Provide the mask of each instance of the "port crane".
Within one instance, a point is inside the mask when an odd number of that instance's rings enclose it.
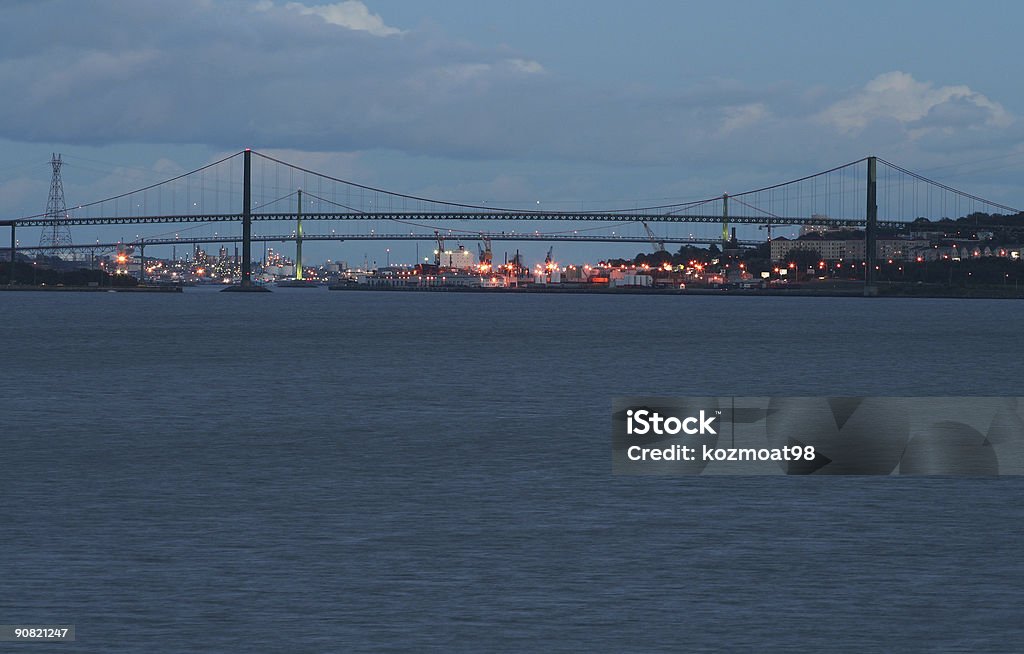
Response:
[[[442,259],[442,255],[444,251],[445,240],[438,230],[435,230],[435,237],[437,245],[437,249],[435,251],[435,255],[434,262],[436,266],[440,266]]]
[[[664,241],[658,239],[645,220],[641,222],[641,223],[648,236],[649,240],[658,252],[662,252],[666,251]]]
[[[483,248],[478,245],[479,261],[480,265],[489,269],[492,264],[492,252],[491,239],[485,236],[484,233],[480,233],[480,238],[483,243]]]

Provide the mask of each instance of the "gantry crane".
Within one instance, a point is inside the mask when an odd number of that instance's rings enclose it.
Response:
[[[650,228],[648,224],[644,221],[641,221],[650,241],[655,248],[657,252],[662,252],[666,251],[665,245],[663,240],[659,240],[655,234]]]
[[[490,269],[492,265],[492,254],[491,239],[485,236],[484,233],[480,233],[480,237],[483,244],[483,248],[478,245],[479,257],[479,263],[482,268]]]

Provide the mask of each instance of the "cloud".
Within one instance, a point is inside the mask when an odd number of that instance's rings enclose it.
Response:
[[[908,126],[917,126],[914,137],[922,135],[925,122],[941,121],[942,116],[955,117],[959,127],[1008,127],[1015,120],[1002,106],[965,85],[935,87],[931,82],[920,82],[907,73],[895,71],[877,76],[856,93],[832,104],[818,116],[824,122],[830,124],[847,133],[861,131],[878,120],[893,120]],[[969,111],[972,120],[966,124],[961,121],[967,114],[965,110]]]
[[[522,73],[533,74],[541,73],[545,72],[544,67],[537,61],[522,59],[507,59],[504,63],[514,70]]]
[[[13,6],[0,24],[0,88],[5,88],[5,102],[0,103],[0,140],[99,146],[121,143],[200,144],[214,150],[236,151],[244,147],[312,152],[395,152],[434,160],[526,160],[608,166],[666,166],[712,174],[717,165],[725,171],[738,165],[775,171],[799,163],[800,172],[877,152],[899,162],[924,152],[928,163],[943,151],[985,150],[1005,139],[1022,140],[1020,121],[999,103],[970,88],[917,81],[908,72],[885,73],[854,89],[710,78],[682,86],[608,83],[570,78],[556,66],[510,46],[460,41],[433,27],[399,30],[374,11],[373,0],[315,4],[229,0],[180,0],[174,3],[127,3],[117,0],[97,0],[86,7],[72,0]],[[25,25],[46,24],[54,37],[41,43]]]
[[[765,117],[767,112],[764,103],[754,103],[737,106],[728,107],[724,112],[725,116],[722,122],[719,133],[726,136],[732,132],[754,126],[761,122]]]
[[[144,74],[148,68],[159,56],[158,52],[150,48],[115,52],[92,51],[83,53],[65,66],[49,69],[29,86],[30,99],[41,103],[66,93],[69,88],[87,88],[129,82],[140,74]]]
[[[364,3],[357,0],[346,0],[333,4],[309,6],[296,2],[286,3],[285,8],[299,13],[303,15],[314,15],[318,16],[328,23],[354,30],[367,32],[376,36],[387,36],[403,34],[402,30],[386,25],[379,15],[371,13]],[[262,5],[268,10],[273,6]]]

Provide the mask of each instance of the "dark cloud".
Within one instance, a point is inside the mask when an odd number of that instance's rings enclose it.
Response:
[[[840,99],[820,88],[801,91],[791,83],[750,86],[728,79],[710,79],[687,88],[607,87],[563,78],[556,69],[507,47],[487,47],[451,40],[436,29],[396,25],[357,2],[339,3],[313,14],[286,3],[192,0],[159,3],[106,0],[88,3],[57,1],[6,5],[0,31],[0,84],[7,92],[0,106],[0,137],[20,141],[97,145],[117,143],[197,143],[231,151],[246,146],[317,151],[393,150],[415,155],[470,159],[532,158],[611,164],[714,166],[718,164],[775,165],[812,160],[833,163],[880,148],[912,148],[914,138],[941,138],[943,129],[964,130],[993,119],[991,107],[951,100],[933,104],[908,121],[903,114],[934,92],[903,73],[893,73]],[[1005,122],[985,129],[1003,130]]]
[[[328,23],[323,18],[278,5],[260,10],[250,3],[186,1],[173,3],[53,2],[40,7],[20,7],[0,31],[0,84],[11,92],[0,110],[0,135],[10,139],[95,144],[123,141],[195,142],[232,147],[245,143],[312,149],[427,148],[445,143],[454,153],[474,151],[461,128],[496,131],[515,110],[514,99],[545,90],[534,62],[470,46],[437,41],[432,35],[381,36]],[[472,111],[482,105],[496,114],[487,116]],[[40,44],[37,35],[50,30],[50,38]],[[16,28],[31,23],[31,31]]]
[[[930,108],[925,116],[909,124],[913,128],[941,128],[964,129],[980,125],[984,125],[991,115],[991,110],[967,99],[967,98],[954,98]]]

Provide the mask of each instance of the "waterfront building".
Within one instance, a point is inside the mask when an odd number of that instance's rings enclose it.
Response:
[[[783,262],[790,250],[816,251],[822,260],[830,262],[843,260],[848,261],[861,261],[865,259],[866,249],[863,232],[848,230],[823,233],[810,232],[795,239],[781,237],[771,240],[771,258],[775,263]],[[880,259],[911,260],[919,249],[930,247],[929,241],[924,239],[890,238],[885,239],[879,238],[876,242],[876,256]]]

